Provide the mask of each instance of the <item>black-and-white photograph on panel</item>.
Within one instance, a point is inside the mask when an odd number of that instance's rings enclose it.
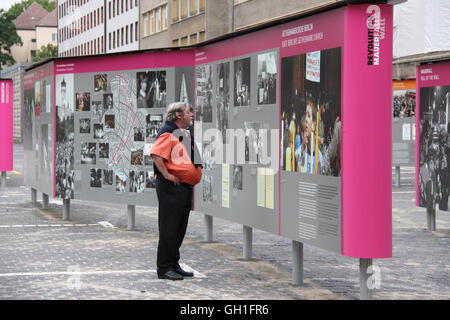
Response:
[[[101,188],[102,186],[101,182],[102,180],[102,169],[91,169],[90,172],[90,187],[97,188]]]
[[[234,107],[247,106],[251,106],[251,58],[249,57],[234,61]]]
[[[81,118],[83,119],[79,119],[80,128],[79,133],[82,134],[90,134],[91,132],[91,119],[89,118]]]
[[[103,139],[104,135],[104,127],[103,123],[94,123],[93,126],[93,138],[96,139]]]
[[[56,108],[57,112],[56,119],[56,139],[57,143],[56,156],[56,196],[62,198],[69,199],[74,197],[74,114],[75,110],[74,81],[74,74],[64,74],[62,75],[56,75]]]
[[[146,117],[146,133],[145,138],[146,136],[147,141],[151,141],[151,140],[156,138],[160,129],[164,125],[163,114],[147,114]]]
[[[91,102],[91,106],[92,116],[94,118],[101,119],[103,115],[104,108],[104,104],[102,100],[94,100]],[[103,100],[103,97],[102,98]]]
[[[32,150],[32,141],[33,123],[32,118],[34,114],[35,106],[35,88],[29,88],[24,91],[24,103],[23,107],[21,111],[21,116],[22,122],[29,124],[21,127],[21,130],[24,150]]]
[[[146,180],[146,188],[156,188],[156,177],[153,171],[147,171],[145,172]]]
[[[81,159],[81,164],[85,164],[94,165],[96,164],[96,143],[95,143],[86,142],[81,144],[81,154],[80,161]]]
[[[230,128],[229,120],[230,90],[230,63],[228,62],[216,64],[217,71],[215,79],[216,79],[216,94],[217,116],[217,128],[222,132],[223,143],[226,143],[226,130]]]
[[[234,190],[243,190],[243,166],[241,165],[232,165],[232,185]]]
[[[112,186],[113,184],[113,179],[114,177],[113,170],[103,169],[103,186]]]
[[[109,143],[99,143],[99,159],[108,159],[109,157]]]
[[[265,137],[265,143],[268,143],[268,135],[269,129],[268,125],[262,122],[251,121],[249,122],[244,122],[245,138],[245,162],[252,164],[262,164],[263,154],[263,142]]]
[[[209,65],[196,66],[196,100],[195,121],[201,121],[204,123],[212,123],[213,105],[212,107],[213,93],[213,67],[209,63]]]
[[[142,193],[145,189],[146,185],[145,172],[143,171],[131,171],[129,174],[129,192],[132,193]]]
[[[149,71],[147,72],[138,72],[136,77],[137,93],[137,108],[166,108],[166,71]]]
[[[448,134],[449,130],[450,86],[438,86],[436,87],[426,87],[420,89],[420,123],[419,176],[420,206],[431,209],[448,210],[449,184],[449,169],[448,165],[449,157]]]
[[[123,173],[116,173],[116,192],[124,193],[128,190],[126,190],[127,184],[127,175]]]
[[[213,203],[213,177],[212,175],[204,174],[203,173],[202,180],[202,188],[203,196],[202,198],[203,202],[208,203]]]
[[[257,64],[257,101],[258,105],[276,104],[277,84],[277,80],[278,74],[277,70],[278,62],[277,51],[270,51],[272,52],[263,53],[258,55]]]

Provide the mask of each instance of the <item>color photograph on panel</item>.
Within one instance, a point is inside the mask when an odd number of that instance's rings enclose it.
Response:
[[[426,207],[434,210],[437,206],[439,210],[448,210],[449,184],[449,174],[448,161],[449,157],[448,136],[449,111],[450,103],[450,86],[438,86],[436,87],[425,87],[420,89],[420,149],[419,172],[420,206]]]
[[[282,118],[281,123],[282,147],[282,170],[288,171],[330,176],[340,176],[341,172],[340,155],[341,115],[341,48],[335,48],[288,57],[282,59]]]

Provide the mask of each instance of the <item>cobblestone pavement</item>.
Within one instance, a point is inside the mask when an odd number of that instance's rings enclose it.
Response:
[[[136,207],[136,231],[126,231],[126,206],[73,200],[71,204],[71,221],[62,221],[62,200],[51,199],[49,209],[43,211],[40,204],[32,205],[30,190],[23,185],[21,145],[15,145],[15,173],[8,173],[7,187],[0,190],[0,299],[188,299],[197,300],[220,299],[359,299],[359,261],[310,246],[304,245],[304,287],[291,286],[292,243],[287,239],[258,230],[253,231],[253,260],[247,261],[242,259],[243,226],[221,219],[214,218],[214,243],[205,242],[204,214],[192,211],[185,242],[182,247],[182,262],[197,275],[193,279],[175,282],[157,279],[155,269],[157,238],[157,217],[156,208]],[[426,232],[426,210],[414,206],[414,168],[402,168],[402,187],[393,187],[393,258],[373,261],[380,275],[380,288],[375,291],[375,299],[450,299],[450,213],[437,211],[437,232]]]

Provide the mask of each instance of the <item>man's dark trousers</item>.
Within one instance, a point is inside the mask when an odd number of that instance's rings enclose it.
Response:
[[[179,249],[183,241],[186,231],[189,217],[189,213],[192,207],[192,199],[193,187],[185,184],[176,185],[159,175],[156,181],[156,188],[159,205],[158,215],[159,235],[159,239],[157,257],[157,267],[160,272],[164,272],[169,270],[173,270],[179,267],[180,254]]]

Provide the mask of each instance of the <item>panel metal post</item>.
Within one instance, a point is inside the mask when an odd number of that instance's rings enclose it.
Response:
[[[48,210],[49,206],[49,196],[47,194],[43,193],[42,194],[42,209],[44,210]]]
[[[63,199],[63,220],[66,221],[70,220],[70,199]]]
[[[5,171],[2,171],[1,174],[1,187],[6,187],[6,179],[7,175]]]
[[[292,277],[292,285],[297,286],[302,286],[303,284],[303,259],[304,261],[303,254],[303,243],[295,241],[292,241],[293,258]]]
[[[373,261],[372,259],[362,258],[360,258],[360,300],[372,300],[373,298],[373,293],[374,289],[373,287],[369,285],[369,281],[372,274],[373,273],[369,273],[369,268],[372,269]]]
[[[427,208],[427,230],[430,231],[436,231],[436,208],[431,208],[429,205]]]
[[[135,228],[135,205],[128,205],[127,208],[127,230],[134,230]]]
[[[246,260],[250,260],[252,257],[252,233],[253,229],[252,228],[247,226],[243,226],[243,234],[244,238],[243,245],[243,258]]]
[[[209,215],[205,215],[204,218],[206,229],[205,238],[205,242],[213,242],[213,217]]]
[[[31,199],[32,205],[36,205],[37,201],[37,190],[33,188],[31,188]]]
[[[401,167],[397,166],[395,168],[395,185],[396,187],[400,187],[400,168]]]

